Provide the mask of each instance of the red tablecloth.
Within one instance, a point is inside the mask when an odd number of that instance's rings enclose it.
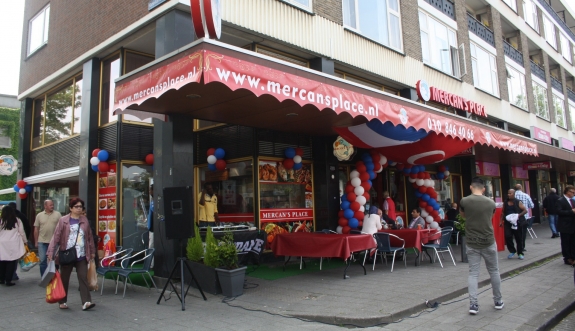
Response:
[[[375,241],[371,235],[365,234],[334,234],[314,233],[297,232],[293,233],[276,234],[271,246],[272,250],[276,256],[296,256],[324,258],[328,257],[339,258],[345,260],[350,257],[352,252],[362,251],[376,247]]]
[[[405,240],[405,248],[415,248],[421,251],[421,242],[426,243],[430,241],[438,239],[441,237],[441,233],[437,233],[436,234],[437,230],[424,229],[420,230],[414,229],[405,229],[395,230],[386,229],[378,231],[392,234],[397,236]],[[392,246],[400,247],[402,243],[398,240],[396,238],[390,237]]]

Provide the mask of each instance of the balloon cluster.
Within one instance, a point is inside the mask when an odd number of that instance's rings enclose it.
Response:
[[[397,169],[402,171],[404,175],[408,177],[408,181],[411,183],[415,190],[415,194],[418,199],[418,204],[421,209],[421,216],[426,222],[429,228],[436,229],[440,228],[438,222],[441,221],[439,214],[440,205],[437,201],[437,193],[434,188],[436,183],[431,178],[430,174],[424,170],[426,168],[422,165],[414,165],[410,168],[406,167],[402,164],[397,164]]]
[[[211,148],[207,150],[207,155],[208,169],[212,171],[224,171],[227,165],[226,161],[224,159],[225,155],[225,151],[221,148]]]
[[[355,229],[362,226],[364,215],[366,202],[370,199],[369,191],[372,186],[372,180],[376,178],[377,174],[387,167],[387,159],[377,151],[373,150],[368,153],[367,152],[362,155],[362,160],[356,163],[356,169],[350,172],[350,176],[351,180],[347,182],[345,191],[341,198],[341,209],[339,213],[339,217],[338,226],[336,230],[339,233],[349,233],[351,229]]]
[[[293,148],[289,147],[284,150],[284,154],[286,158],[282,161],[283,167],[287,170],[291,169],[298,170],[302,168],[302,163],[303,149],[299,148]]]
[[[149,165],[153,165],[154,161],[154,155],[150,153],[151,154],[147,154],[145,158],[145,163]]]
[[[437,169],[438,172],[437,172],[436,176],[438,180],[442,180],[448,178],[450,174],[448,167],[444,165],[439,165]]]
[[[109,157],[109,153],[105,150],[95,149],[92,152],[92,157],[90,160],[91,167],[93,171],[100,172],[107,172],[109,169],[109,165],[107,161]]]
[[[13,186],[14,191],[19,194],[20,199],[24,199],[27,198],[28,193],[32,192],[33,187],[32,186],[27,184],[24,180],[19,180],[16,182],[18,183]]]

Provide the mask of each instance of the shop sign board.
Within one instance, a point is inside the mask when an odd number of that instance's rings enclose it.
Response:
[[[512,178],[517,179],[528,179],[528,172],[527,170],[522,168],[523,167],[518,167],[514,166],[513,168],[512,166]]]
[[[531,125],[530,129],[531,133],[531,137],[536,140],[537,140],[550,144],[552,143],[551,136],[550,132],[547,131]]]
[[[340,136],[339,135],[333,144],[333,152],[335,157],[340,161],[346,161],[350,159],[353,155],[355,150],[354,151],[354,146],[352,145]]]
[[[313,220],[313,209],[261,209],[260,212],[260,221],[264,222],[275,221],[303,220]]]
[[[219,39],[221,36],[221,0],[190,0],[191,15],[195,32],[198,38],[203,38],[207,36],[210,38]]]
[[[109,172],[98,172],[98,221],[97,225],[98,229],[98,235],[101,239],[99,245],[99,249],[102,249],[109,240],[116,240],[117,223],[116,216],[116,209],[117,205],[116,194],[117,179],[116,164],[109,164]]]
[[[500,175],[500,171],[499,164],[492,163],[479,161],[475,161],[476,169],[476,174],[479,175],[488,176],[499,177]]]
[[[523,164],[523,169],[528,170],[532,170],[551,169],[552,167],[551,162],[549,161],[545,161],[543,162],[527,163]]]
[[[484,106],[480,104],[462,97],[434,87],[430,87],[428,83],[424,80],[419,80],[416,84],[416,90],[418,95],[421,100],[435,102],[458,109],[484,117],[487,117],[486,111]]]
[[[574,150],[574,145],[572,141],[561,137],[559,139],[559,147],[570,151],[573,152]]]
[[[0,175],[5,176],[9,176],[16,172],[18,168],[18,161],[11,155],[3,155],[1,156],[0,157]]]

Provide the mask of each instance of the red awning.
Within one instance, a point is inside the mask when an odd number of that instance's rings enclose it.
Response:
[[[154,65],[150,69],[126,82],[121,79],[117,82],[114,101],[114,106],[116,113],[134,105],[140,105],[150,98],[157,98],[171,89],[177,90],[191,83],[200,83],[202,79],[205,85],[216,82],[223,84],[233,91],[241,89],[248,90],[256,96],[269,95],[280,101],[291,100],[302,106],[311,105],[320,110],[330,109],[337,114],[347,113],[354,117],[361,116],[368,120],[377,119],[383,123],[390,122],[395,126],[400,125],[456,139],[480,144],[515,152],[538,156],[537,144],[482,127],[418,105],[405,100],[399,101],[381,92],[381,97],[377,97],[377,91],[367,88],[363,94],[350,89],[335,86],[342,85],[337,79],[316,73],[312,80],[297,74],[303,70],[285,65],[285,70],[280,70],[257,63],[263,61],[248,61],[210,49],[202,48],[203,42],[197,46],[190,48],[172,57]],[[308,71],[305,76],[310,76]]]

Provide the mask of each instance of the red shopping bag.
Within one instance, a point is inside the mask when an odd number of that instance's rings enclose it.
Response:
[[[60,272],[56,271],[54,276],[46,288],[46,303],[56,303],[65,298],[66,296],[65,290],[61,279]]]

